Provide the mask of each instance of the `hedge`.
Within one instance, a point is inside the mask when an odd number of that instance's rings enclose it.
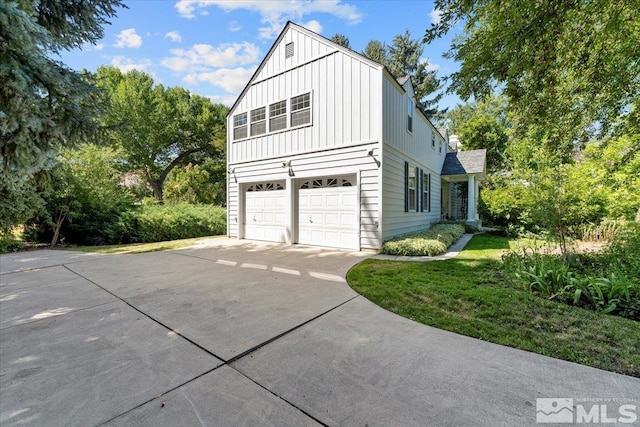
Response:
[[[381,252],[385,254],[405,256],[435,256],[443,253],[465,233],[465,227],[460,224],[449,224],[436,224],[429,229],[424,231],[408,234],[401,237],[392,239],[384,243]]]

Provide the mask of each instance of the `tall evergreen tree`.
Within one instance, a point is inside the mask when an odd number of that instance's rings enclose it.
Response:
[[[62,51],[80,47],[85,43],[94,43],[104,36],[103,27],[116,13],[116,8],[124,6],[121,0],[24,0],[17,2],[0,1],[0,173],[30,175],[42,168],[44,162],[58,146],[93,134],[97,129],[95,102],[93,86],[87,76],[72,70],[51,57]]]
[[[414,87],[416,101],[429,117],[437,112],[436,104],[442,97],[441,93],[429,98],[429,95],[436,93],[441,86],[435,69],[428,69],[428,62],[422,59],[422,55],[424,49],[421,41],[417,39],[412,39],[409,30],[406,30],[404,34],[400,34],[395,36],[391,45],[387,47],[388,55],[385,64],[393,75],[397,78],[405,76],[411,76]]]
[[[337,44],[346,48],[351,49],[350,41],[349,40],[345,35],[338,33],[335,34],[335,35],[330,38],[330,40]]]
[[[377,40],[370,40],[367,44],[362,54],[368,58],[381,64],[386,64],[388,54],[386,45]]]

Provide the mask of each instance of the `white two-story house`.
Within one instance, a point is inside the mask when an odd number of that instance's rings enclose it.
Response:
[[[468,219],[476,220],[477,181],[484,177],[483,158],[474,158],[474,169],[450,168],[453,174],[442,176],[444,163],[460,167],[445,137],[430,122],[416,105],[410,78],[396,80],[385,67],[289,21],[229,112],[227,139],[228,180],[227,184],[228,236],[237,238],[354,249],[379,249],[384,241],[394,236],[424,229],[448,214],[453,204],[449,181],[467,181]]]

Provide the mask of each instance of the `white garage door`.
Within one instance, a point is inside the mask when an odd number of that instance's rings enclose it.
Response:
[[[281,242],[285,242],[286,204],[286,198],[285,185],[284,181],[257,183],[247,185],[245,193],[245,229],[244,238],[248,239]]]
[[[305,180],[300,183],[298,193],[298,243],[303,244],[353,249],[359,249],[358,199],[355,176],[338,176]]]

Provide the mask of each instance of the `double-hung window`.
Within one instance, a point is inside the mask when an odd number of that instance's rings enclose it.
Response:
[[[242,139],[247,137],[247,113],[241,113],[243,114],[238,114],[234,116],[233,121],[233,139],[236,140]]]
[[[271,132],[284,129],[287,127],[287,101],[286,100],[278,102],[269,105],[269,131]]]
[[[422,178],[423,179],[422,186],[422,211],[430,211],[430,173],[423,173]]]
[[[250,131],[250,135],[253,136],[260,135],[266,133],[266,107],[260,107],[262,108],[255,109],[251,111],[251,116],[250,118],[251,122]]]
[[[412,133],[413,131],[413,122],[414,106],[413,101],[409,98],[407,105],[407,131]]]
[[[417,172],[415,166],[409,165],[409,170],[407,186],[408,186],[408,207],[409,211],[416,211],[417,205],[416,207],[417,193]]]
[[[305,94],[301,95],[291,98],[291,117],[290,126],[293,127],[309,124],[311,121],[311,113],[310,92]]]

